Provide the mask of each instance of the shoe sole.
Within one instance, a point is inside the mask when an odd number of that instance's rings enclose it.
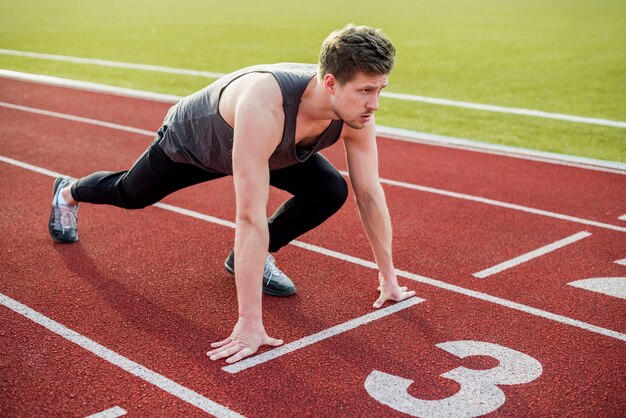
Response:
[[[283,292],[276,291],[263,285],[263,293],[272,296],[285,297],[290,296],[296,293],[295,289],[289,291]],[[226,271],[232,275],[234,275],[234,269],[233,269],[226,263],[224,263],[224,267]]]
[[[49,232],[53,240],[58,243],[73,243],[79,240],[78,239],[74,240],[63,239],[54,235],[54,231],[53,227],[54,221],[54,207],[52,207],[49,222]],[[53,185],[53,201],[56,194],[59,184],[63,181],[64,177],[58,177],[55,181]]]

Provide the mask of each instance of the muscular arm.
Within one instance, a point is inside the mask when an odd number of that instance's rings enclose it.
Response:
[[[268,246],[269,236],[266,215],[266,208],[269,191],[269,175],[268,160],[281,138],[282,130],[282,113],[280,92],[274,82],[261,82],[242,87],[233,105],[234,134],[233,157],[233,178],[236,197],[235,274],[239,311],[239,319],[229,339],[213,344],[216,349],[208,353],[212,360],[228,357],[227,362],[235,362],[255,352],[259,346],[266,344],[278,345],[283,342],[268,337],[264,329],[262,318],[262,290],[261,279]]]
[[[344,143],[350,180],[353,187],[360,216],[370,243],[377,264],[379,268],[379,288],[381,295],[374,305],[377,309],[387,300],[400,301],[412,296],[415,292],[407,292],[405,288],[398,286],[392,255],[392,227],[384,193],[379,181],[377,148],[375,140],[375,123],[369,123],[364,129],[358,130],[347,128]]]

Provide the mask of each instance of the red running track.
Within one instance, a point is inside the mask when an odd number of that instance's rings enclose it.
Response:
[[[133,211],[84,204],[79,211],[80,241],[72,245],[53,244],[46,229],[53,172],[82,176],[93,171],[126,169],[152,140],[150,136],[4,107],[0,111],[4,134],[0,146],[0,189],[3,194],[0,287],[5,307],[0,308],[2,347],[0,405],[1,416],[85,416],[118,406],[132,415],[190,416],[231,411],[247,416],[390,416],[404,412],[424,416],[452,412],[501,416],[621,416],[626,407],[626,312],[624,299],[574,287],[567,283],[590,278],[626,277],[626,267],[615,262],[626,258],[626,223],[617,218],[626,213],[626,175],[382,138],[379,143],[381,178],[435,189],[436,193],[384,184],[394,224],[394,255],[403,283],[418,292],[417,303],[366,324],[362,322],[374,311],[376,272],[366,265],[372,258],[352,201],[327,223],[299,240],[317,246],[312,250],[290,245],[277,255],[280,266],[297,282],[298,295],[284,299],[264,297],[265,322],[269,333],[297,349],[233,374],[205,356],[209,343],[228,335],[237,316],[234,282],[221,266],[234,238],[232,228],[156,207]],[[0,102],[156,131],[169,104],[0,78]],[[230,178],[179,191],[163,202],[230,222],[234,217],[234,199]],[[481,280],[472,274],[584,231],[590,236]],[[439,194],[443,190],[597,222],[592,224]],[[313,336],[354,320],[355,328],[302,347]],[[340,144],[324,153],[340,169],[346,169]],[[87,348],[77,346],[62,326],[88,339]],[[445,374],[460,367],[475,371],[469,380]],[[270,211],[286,196],[283,192],[272,191]],[[47,329],[24,315],[53,320]],[[100,346],[111,351],[106,359],[93,354]],[[468,391],[475,402],[461,402],[459,394]],[[399,377],[414,382],[404,390]],[[318,247],[337,252],[325,256]],[[142,365],[147,372],[133,374]]]

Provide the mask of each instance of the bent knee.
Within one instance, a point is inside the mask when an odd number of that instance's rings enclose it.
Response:
[[[333,176],[332,181],[326,181],[323,193],[325,201],[330,205],[338,208],[342,206],[347,199],[349,192],[347,183],[341,175],[336,175],[338,176]]]

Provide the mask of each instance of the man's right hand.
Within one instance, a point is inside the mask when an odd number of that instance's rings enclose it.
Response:
[[[246,321],[240,317],[230,337],[222,341],[210,344],[215,349],[206,353],[213,361],[225,358],[227,363],[233,363],[238,361],[255,353],[259,347],[264,345],[275,346],[279,346],[283,344],[282,340],[275,339],[268,336],[261,321]]]

